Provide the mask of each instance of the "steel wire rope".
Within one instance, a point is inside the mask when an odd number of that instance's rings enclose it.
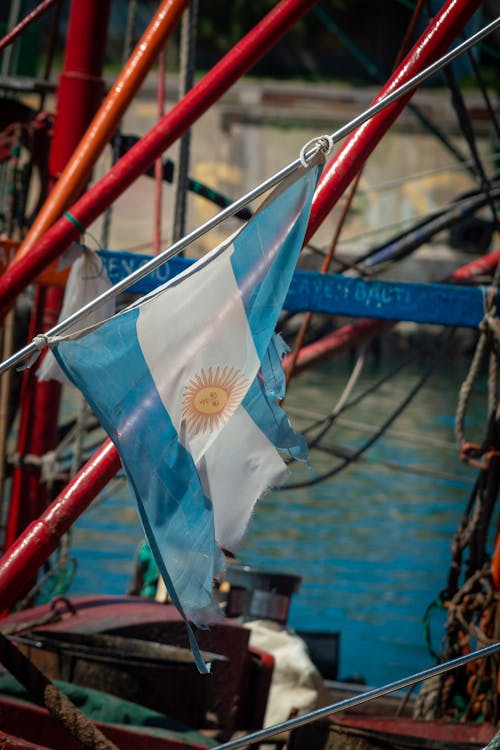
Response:
[[[456,442],[433,437],[417,433],[411,433],[399,430],[388,430],[386,434],[386,439],[393,439],[407,443],[412,446],[417,445],[432,445],[437,448],[456,451]],[[371,432],[372,426],[367,423],[340,417],[335,419],[339,426],[362,432]],[[314,414],[309,410],[287,405],[287,412],[295,416],[302,418],[310,418]],[[314,415],[317,420],[325,420],[324,415],[317,413]]]
[[[375,82],[379,83],[385,80],[385,73],[369,58],[365,54],[347,35],[334,21],[322,6],[318,5],[314,7],[313,11],[322,21],[326,28],[333,32],[341,42],[364,68],[368,74]],[[433,122],[427,116],[415,103],[409,102],[408,108],[426,129],[433,134],[450,153],[461,163],[465,163],[466,159],[447,137],[445,133]],[[414,12],[420,4],[418,1],[417,6],[413,3],[411,8]]]
[[[494,229],[500,229],[494,200],[491,194],[491,183],[487,176],[477,147],[475,135],[471,119],[455,74],[451,64],[444,67],[441,71],[451,94],[451,102],[454,109],[459,127],[470,151],[476,174],[492,214]],[[477,66],[472,66],[476,79],[479,84],[487,105],[494,126],[498,132],[498,124],[485,90],[481,85],[481,78]],[[427,18],[432,19],[433,15],[430,1],[426,0]],[[474,61],[472,54],[468,50],[467,55],[470,62]],[[417,0],[419,5],[421,0]]]
[[[459,475],[427,468],[419,464],[413,465],[379,458],[375,459],[371,459],[365,456],[361,456],[356,460],[365,462],[388,469],[389,470],[412,474],[459,483],[469,487],[471,482]],[[337,445],[325,446],[320,444],[314,445],[314,450],[321,452],[340,458],[350,457],[353,452]]]
[[[198,26],[199,4],[198,0],[191,0],[183,14],[181,22],[180,43],[179,99],[183,98],[193,87],[196,61],[196,34]],[[183,134],[180,139],[178,151],[177,169],[174,175],[174,194],[171,239],[172,243],[178,240],[184,235],[186,224],[187,195],[189,180],[189,169],[191,145],[191,135],[192,129],[188,128]]]
[[[368,236],[386,231],[386,230],[399,227],[416,220],[423,222],[429,221],[442,215],[446,210],[456,206],[460,206],[471,198],[469,197],[464,197],[457,199],[453,199],[440,208],[433,211],[415,215],[383,224],[357,233],[348,237],[343,240],[343,244],[350,244]],[[410,226],[407,230],[408,233],[414,229],[414,226]],[[392,240],[387,240],[383,245],[387,244]],[[372,253],[372,249],[370,249],[367,253]],[[360,262],[357,258],[355,263]]]
[[[498,139],[500,139],[500,125],[494,109],[484,81],[483,75],[474,56],[469,51],[467,55],[474,72],[476,80],[480,89],[492,123]]]
[[[427,228],[429,233],[434,234],[446,228],[455,220],[482,208],[488,200],[482,191],[478,190],[460,197],[440,208],[425,215],[418,223],[411,226],[395,237],[385,241],[380,245],[365,252],[356,258],[357,264],[369,261],[376,265],[382,262],[377,256],[381,254],[383,261],[397,259],[410,253],[414,248],[405,246],[397,250],[398,256],[390,256],[391,246],[409,237],[414,233],[413,243],[421,244],[421,231]],[[500,181],[495,177],[493,194],[496,199],[500,196]],[[404,255],[399,256],[400,251]]]
[[[474,160],[470,159],[463,163],[455,164],[451,163],[447,165],[410,174],[403,177],[397,177],[378,183],[370,184],[360,187],[358,191],[361,194],[373,192],[383,192],[397,188],[410,182],[417,181],[432,176],[438,175],[449,172],[463,171],[466,166],[473,166]],[[482,155],[482,161],[486,163],[491,162],[497,163],[498,159],[498,154]]]
[[[348,401],[338,409],[319,419],[300,432],[305,436],[318,427],[322,427],[323,431],[316,436],[308,443],[309,447],[314,447],[316,441],[321,439],[340,416],[342,414],[359,403],[365,398],[375,392],[387,382],[397,375],[406,366],[417,359],[417,353],[414,353],[404,360],[388,373],[365,389],[359,394]]]
[[[447,340],[453,336],[455,329],[451,329],[444,332],[441,336],[442,345],[439,347],[438,352],[417,382],[392,413],[384,420],[382,424],[360,447],[353,451],[352,455],[344,460],[338,465],[324,473],[309,480],[291,483],[275,489],[277,491],[283,491],[301,489],[315,485],[332,478],[353,463],[367,451],[384,433],[390,426],[403,412],[422,388],[434,371],[437,365],[442,359],[445,353]]]
[[[343,267],[342,272],[352,271],[358,273],[361,278],[369,278],[379,275],[391,264],[419,249],[424,242],[450,226],[454,222],[478,211],[485,205],[487,199],[481,190],[470,191],[450,201],[439,208],[424,214],[397,220],[380,226],[371,228],[343,240],[344,246],[363,238],[405,225],[416,220],[398,234],[385,240],[380,244],[365,251],[360,255],[352,260],[337,256],[334,260]],[[496,175],[493,179],[494,196],[500,195],[500,184],[499,179]],[[382,257],[372,260],[373,266],[363,266],[362,263],[371,259],[379,253]],[[327,253],[318,247],[315,251],[323,256]],[[394,250],[395,243],[400,243],[398,247]],[[339,246],[339,254],[343,248]]]
[[[491,194],[491,182],[487,176],[480,156],[477,147],[471,120],[451,65],[442,70],[451,92],[453,106],[457,115],[458,124],[469,147],[473,165],[477,174],[481,181],[481,185],[492,213],[494,227],[498,229],[498,219],[493,198]],[[490,118],[498,134],[499,130],[497,121],[486,90],[478,67],[471,52],[467,51],[467,55],[471,63],[479,86],[481,90],[490,114]],[[418,0],[414,10],[414,15],[422,6],[422,1]],[[428,16],[432,15],[427,1]]]

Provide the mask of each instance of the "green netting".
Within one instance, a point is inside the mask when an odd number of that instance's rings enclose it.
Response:
[[[92,720],[139,728],[143,731],[158,736],[175,739],[180,741],[212,747],[217,743],[199,732],[189,728],[179,722],[151,709],[95,689],[80,686],[57,680],[52,681],[74,704],[83,713]],[[7,697],[34,703],[29,694],[10,674],[0,674],[0,693]]]

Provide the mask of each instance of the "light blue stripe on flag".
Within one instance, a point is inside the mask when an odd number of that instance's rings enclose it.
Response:
[[[293,431],[284,412],[275,403],[284,393],[284,379],[280,360],[282,352],[273,333],[303,241],[319,167],[314,167],[285,182],[238,233],[174,279],[94,330],[72,334],[56,344],[53,351],[69,378],[81,389],[120,453],[124,469],[136,499],[145,532],[172,599],[185,618],[202,625],[223,616],[212,594],[213,577],[222,570],[223,558],[218,546],[232,549],[239,543],[258,497],[270,487],[281,484],[287,468],[275,448],[281,448],[298,459],[306,456],[304,440]],[[190,629],[190,636],[200,672],[205,669]]]

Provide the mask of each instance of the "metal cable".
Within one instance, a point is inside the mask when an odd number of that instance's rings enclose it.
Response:
[[[445,342],[454,334],[454,329],[445,332],[441,339],[441,344],[438,350],[438,355],[433,358],[432,362],[418,381],[398,406],[372,435],[371,437],[362,444],[360,448],[356,449],[350,456],[345,458],[341,463],[332,469],[320,475],[308,480],[285,485],[276,490],[281,491],[300,489],[313,486],[331,478],[354,462],[361,456],[378,440],[409,404],[425,384],[445,354],[446,350]]]

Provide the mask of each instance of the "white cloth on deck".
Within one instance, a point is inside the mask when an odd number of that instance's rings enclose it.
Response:
[[[273,621],[265,620],[255,620],[244,623],[251,632],[249,645],[269,653],[274,657],[275,663],[264,723],[265,728],[287,720],[293,710],[299,715],[318,709],[331,703],[331,697],[319,672],[311,660],[305,642],[294,632]]]

